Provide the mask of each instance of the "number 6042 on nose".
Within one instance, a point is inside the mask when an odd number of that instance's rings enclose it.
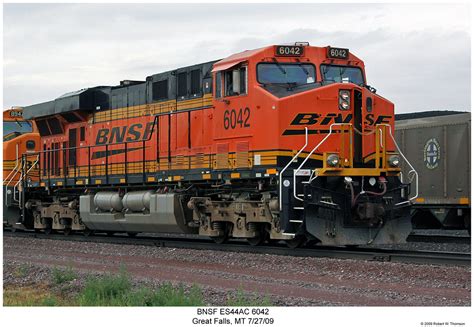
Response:
[[[243,109],[239,109],[238,111],[234,109],[229,110],[225,110],[224,115],[224,127],[226,130],[230,128],[230,129],[234,129],[238,127],[245,128],[251,127],[250,126],[250,110],[247,106]]]

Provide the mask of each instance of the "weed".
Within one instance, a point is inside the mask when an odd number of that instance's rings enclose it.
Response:
[[[272,304],[269,298],[266,295],[263,299],[259,299],[257,296],[249,297],[246,296],[242,289],[238,289],[236,294],[235,297],[230,298],[230,296],[227,300],[227,306],[271,306]]]
[[[77,278],[77,274],[73,271],[71,267],[68,267],[66,270],[55,268],[52,271],[52,273],[53,283],[57,285],[63,284],[63,283],[71,281]]]
[[[131,290],[131,283],[127,274],[122,271],[118,276],[113,276],[109,275],[96,278],[90,278],[86,283],[85,287],[79,297],[79,304],[82,306],[124,306],[123,299]]]
[[[22,264],[17,268],[15,269],[14,274],[15,277],[20,278],[26,277],[28,275],[29,269],[27,265],[23,264]]]
[[[86,284],[84,289],[79,296],[79,305],[84,306],[200,306],[204,305],[202,298],[202,292],[197,286],[193,286],[187,295],[182,285],[175,287],[170,283],[166,283],[155,290],[148,288],[141,288],[137,290],[133,290],[128,274],[123,271],[116,276],[105,276],[98,278],[89,279]]]
[[[150,299],[151,300],[149,305],[156,306],[200,306],[204,305],[202,297],[202,291],[198,287],[194,285],[190,290],[189,294],[185,294],[183,285],[179,285],[178,287],[173,287],[172,283],[165,283],[158,288],[152,295]]]

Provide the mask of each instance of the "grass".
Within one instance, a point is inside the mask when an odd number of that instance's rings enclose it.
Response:
[[[14,272],[14,276],[17,278],[21,278],[26,277],[29,271],[29,269],[27,265],[23,264],[16,268]]]
[[[184,286],[180,285],[176,287],[169,283],[165,283],[155,290],[147,288],[141,288],[137,290],[133,290],[130,278],[126,272],[122,271],[116,276],[106,276],[89,279],[79,297],[78,304],[81,306],[200,306],[204,305],[201,290],[193,285],[188,295],[184,290]]]
[[[20,287],[15,289],[9,288],[4,290],[4,306],[11,306],[125,306],[205,306],[202,290],[197,285],[192,286],[190,290],[186,291],[183,285],[174,286],[170,283],[165,283],[156,289],[142,287],[137,289],[133,287],[130,276],[122,269],[117,275],[109,275],[88,278],[83,289],[73,296],[69,298],[53,293],[48,284],[32,287]],[[267,297],[260,299],[256,297],[247,297],[240,288],[236,295],[227,299],[226,306],[268,306],[272,303]],[[65,270],[53,269],[52,274],[52,280],[54,284],[59,285],[64,284],[77,278],[76,274],[70,268]]]
[[[228,297],[227,302],[227,306],[271,306],[272,304],[269,298],[266,296],[262,299],[261,299],[256,296],[250,297],[246,296],[242,290],[243,289],[239,289],[236,294],[235,297]]]
[[[52,294],[47,285],[37,285],[33,286],[12,288],[5,288],[3,296],[4,306],[65,306],[74,305],[70,300],[54,294]]]
[[[66,269],[53,268],[52,273],[52,279],[54,284],[59,285],[77,279],[77,275],[76,274],[72,269],[73,268],[69,267]]]

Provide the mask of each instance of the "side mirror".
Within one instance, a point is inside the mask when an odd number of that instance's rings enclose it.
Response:
[[[232,90],[234,94],[240,94],[240,71],[236,69],[232,71]]]

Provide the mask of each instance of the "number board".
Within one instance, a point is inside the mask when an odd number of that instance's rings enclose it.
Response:
[[[10,111],[10,117],[22,117],[22,111]]]
[[[342,48],[338,48],[328,47],[327,53],[327,57],[329,58],[342,59],[347,59],[349,56],[349,49]]]
[[[275,51],[275,55],[278,56],[301,56],[303,55],[304,47],[302,46],[276,46]]]

